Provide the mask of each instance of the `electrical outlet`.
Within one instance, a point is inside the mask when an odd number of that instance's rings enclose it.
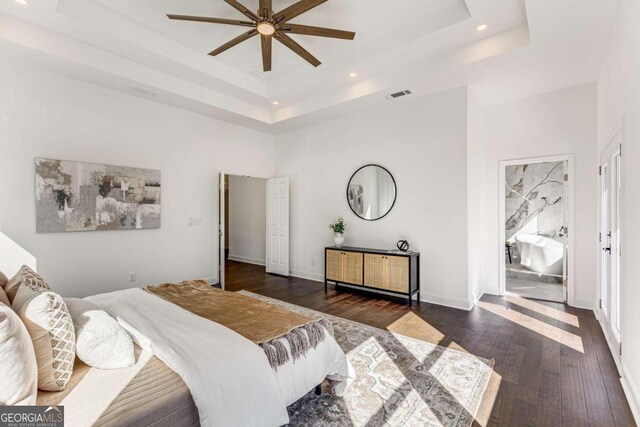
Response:
[[[130,272],[128,276],[129,278],[129,283],[133,283],[136,282],[137,278],[136,277],[136,273],[134,272]]]

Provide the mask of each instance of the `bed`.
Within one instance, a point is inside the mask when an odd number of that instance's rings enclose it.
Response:
[[[77,359],[71,381],[66,390],[59,392],[38,391],[37,405],[55,406],[63,405],[65,409],[65,426],[120,426],[124,427],[135,426],[200,426],[198,411],[188,388],[179,375],[150,353],[136,346],[136,364],[129,368],[113,370],[103,370],[89,367]]]
[[[129,289],[86,298],[108,312],[124,326],[136,343],[136,364],[129,368],[110,371],[91,368],[78,361],[69,387],[63,392],[39,392],[38,405],[64,405],[67,426],[103,425],[126,426],[181,425],[230,425],[256,426],[283,425],[289,421],[285,408],[312,390],[328,377],[336,394],[342,394],[353,374],[353,369],[333,337],[329,335],[314,348],[310,348],[301,358],[290,360],[276,368],[269,365],[263,349],[226,327],[192,313],[140,289]],[[288,352],[292,349],[286,339],[279,339]]]

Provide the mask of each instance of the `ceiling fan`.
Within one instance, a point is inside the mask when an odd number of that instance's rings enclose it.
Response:
[[[260,0],[258,13],[253,12],[235,0],[224,0],[230,5],[246,16],[250,21],[208,17],[168,14],[167,17],[174,20],[190,21],[232,25],[250,28],[250,30],[226,43],[209,53],[210,56],[215,56],[259,34],[261,39],[263,67],[264,71],[271,71],[272,66],[272,42],[274,38],[300,56],[316,68],[321,62],[291,38],[288,34],[294,34],[335,38],[340,39],[353,40],[355,36],[354,32],[289,23],[294,18],[327,1],[328,0],[301,0],[277,13],[272,11],[272,0]]]

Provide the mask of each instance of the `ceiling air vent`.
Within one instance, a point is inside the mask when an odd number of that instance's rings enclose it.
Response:
[[[386,96],[385,97],[386,99],[391,100],[402,97],[408,95],[412,94],[413,93],[409,90],[404,90],[402,91],[393,93]]]

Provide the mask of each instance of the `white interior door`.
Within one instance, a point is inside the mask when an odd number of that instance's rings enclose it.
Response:
[[[219,222],[218,227],[219,249],[219,282],[222,289],[225,289],[225,260],[225,223],[226,219],[225,212],[225,174],[220,172],[219,177]]]
[[[289,177],[281,177],[267,179],[267,236],[266,259],[266,272],[285,276],[289,276]]]
[[[606,337],[614,355],[619,354],[621,340],[619,323],[620,291],[620,194],[622,190],[620,152],[620,134],[618,134],[601,154],[600,165],[601,200],[601,224],[600,239],[601,253],[600,270],[601,274],[600,285],[600,319]]]

